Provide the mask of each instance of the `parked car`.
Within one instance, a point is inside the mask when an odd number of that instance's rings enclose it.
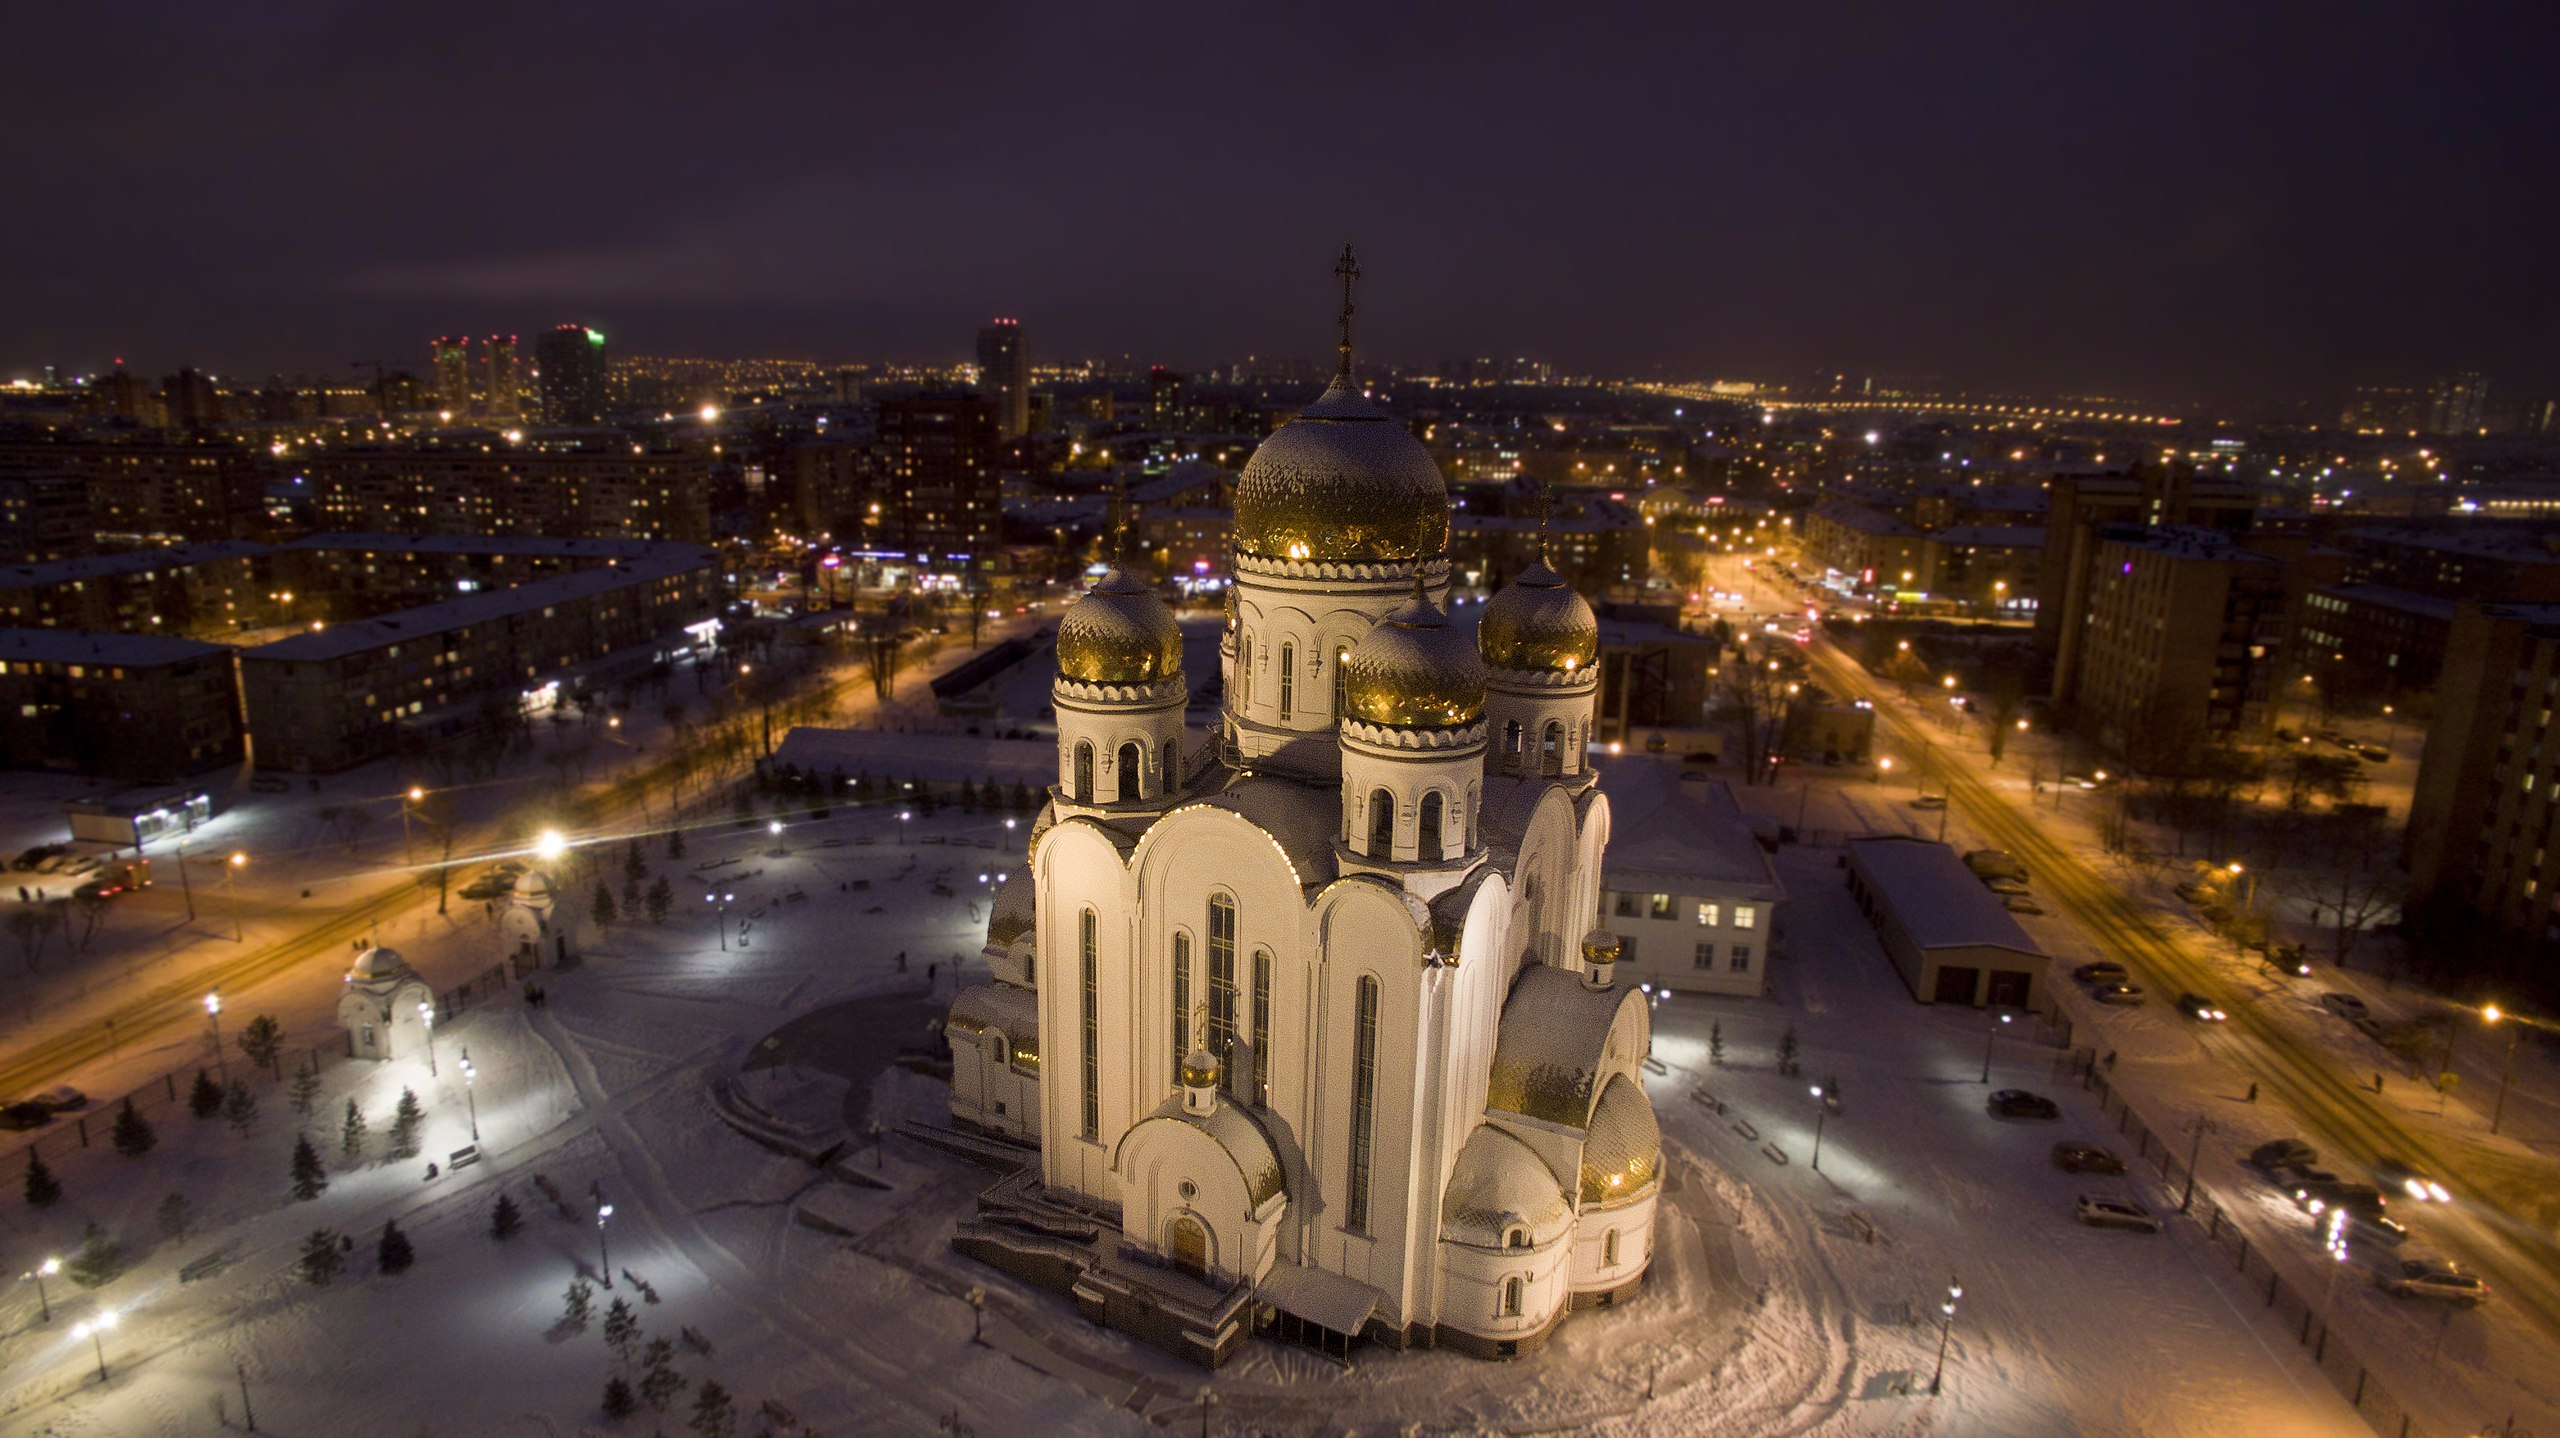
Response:
[[[2005,877],[2026,880],[2031,876],[2025,863],[2005,851],[1994,849],[1981,849],[1966,853],[1962,860],[1976,876],[1982,878]]]
[[[2489,1295],[2490,1289],[2478,1276],[2446,1260],[2416,1259],[2400,1261],[2395,1267],[2385,1268],[2377,1278],[2381,1286],[2395,1295],[2450,1302],[2466,1308],[2475,1307]]]
[[[2306,977],[2311,976],[2312,968],[2303,945],[2287,943],[2275,946],[2270,955],[2271,962],[2283,972],[2293,976]]]
[[[2407,1227],[2383,1214],[2350,1209],[2345,1211],[2348,1235],[2350,1243],[2372,1243],[2398,1249],[2411,1235]],[[2315,1232],[2320,1231],[2319,1223],[2315,1222]]]
[[[42,1105],[53,1113],[73,1112],[86,1108],[89,1103],[88,1097],[81,1091],[68,1085],[57,1085],[31,1096],[26,1102]]]
[[[2200,995],[2190,992],[2180,994],[2175,1005],[2181,1013],[2198,1022],[2222,1022],[2228,1019],[2227,1012]]]
[[[2099,984],[2123,982],[2129,975],[2122,964],[2111,961],[2095,961],[2078,965],[2073,971],[2074,980],[2089,984]]]
[[[2324,1009],[2351,1022],[2366,1017],[2370,1011],[2364,1001],[2356,995],[2340,992],[2324,992],[2318,996],[2318,1004]]]
[[[2085,1225],[2157,1234],[2162,1231],[2162,1220],[2141,1205],[2130,1200],[2083,1194],[2075,1202],[2075,1217]]]
[[[1987,1101],[1988,1110],[1995,1116],[2051,1120],[2059,1117],[2058,1105],[2048,1098],[2023,1090],[2001,1090],[1990,1095]]]
[[[2046,911],[2030,897],[2023,895],[2007,895],[2003,897],[2004,907],[2012,913],[2034,916],[2042,916]]]
[[[1945,795],[1922,795],[1910,801],[1912,807],[1919,810],[1930,811],[1945,810],[1949,804]]]
[[[2297,1206],[2316,1216],[2334,1209],[2344,1209],[2352,1215],[2383,1216],[2388,1202],[2377,1188],[2332,1177],[2300,1180],[2290,1186],[2291,1195]]]
[[[2071,1173],[2089,1172],[2104,1174],[2123,1174],[2126,1168],[2121,1159],[2105,1148],[2077,1140],[2066,1140],[2053,1145],[2050,1157],[2055,1166]]]
[[[2387,762],[2391,757],[2391,751],[2379,745],[2367,744],[2356,746],[2353,752],[2362,760],[2373,763]]]
[[[2317,1162],[2317,1153],[2308,1143],[2297,1138],[2279,1138],[2262,1143],[2250,1151],[2246,1160],[2250,1165],[2271,1173],[2279,1169],[2309,1167]]]
[[[248,786],[253,792],[268,793],[287,793],[290,787],[285,779],[270,775],[260,775],[252,778]]]
[[[458,891],[458,897],[468,900],[489,900],[511,893],[515,885],[515,875],[491,872],[480,876]]]
[[[2377,1161],[2375,1168],[2377,1182],[2387,1189],[2404,1193],[2414,1202],[2450,1202],[2451,1195],[2444,1185],[2401,1159],[2387,1156]]]
[[[0,1107],[0,1130],[21,1131],[39,1128],[50,1122],[54,1116],[53,1111],[41,1104],[30,1102],[19,1102]]]
[[[2120,981],[2095,986],[2092,991],[2093,996],[2099,1003],[2122,1006],[2139,1006],[2145,1002],[2145,991],[2137,985]]]

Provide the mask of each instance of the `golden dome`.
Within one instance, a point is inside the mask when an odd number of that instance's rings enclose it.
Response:
[[[1445,483],[1432,455],[1403,426],[1364,399],[1347,377],[1338,377],[1321,397],[1259,445],[1241,473],[1235,496],[1234,540],[1238,552],[1266,558],[1334,562],[1397,562],[1432,558],[1447,549],[1451,512]]]
[[[1661,1140],[1657,1121],[1649,1100],[1633,1081],[1621,1074],[1608,1082],[1588,1124],[1580,1170],[1580,1196],[1585,1204],[1609,1205],[1639,1197],[1659,1180],[1662,1164]]]
[[[1385,617],[1351,651],[1344,662],[1343,690],[1348,716],[1374,724],[1408,728],[1452,728],[1474,723],[1482,714],[1486,670],[1472,643],[1449,626],[1445,615],[1419,592],[1414,599]]]
[[[1220,1081],[1221,1067],[1218,1060],[1204,1046],[1193,1046],[1181,1064],[1180,1079],[1182,1086],[1189,1088],[1215,1088]]]
[[[1123,686],[1152,684],[1180,673],[1183,638],[1169,607],[1147,587],[1116,568],[1101,579],[1088,595],[1069,606],[1060,621],[1055,645],[1059,671],[1064,678],[1085,683]]]
[[[1586,935],[1582,942],[1582,952],[1586,961],[1593,964],[1614,964],[1620,956],[1622,944],[1618,937],[1605,928],[1595,928]]]
[[[1530,567],[1488,600],[1479,619],[1478,642],[1485,664],[1494,669],[1571,675],[1588,670],[1598,657],[1599,623],[1591,606],[1542,560]]]

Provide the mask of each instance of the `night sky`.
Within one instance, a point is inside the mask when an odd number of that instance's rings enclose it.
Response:
[[[430,337],[593,321],[626,353],[958,360],[987,316],[1019,315],[1038,357],[1110,354],[1194,366],[1231,355],[1328,353],[1332,254],[1348,239],[1361,248],[1363,350],[1399,362],[1504,352],[1609,372],[1792,379],[1821,368],[2163,400],[2254,400],[2480,367],[2506,392],[2560,393],[2560,24],[2522,0],[2510,5],[1693,4],[1673,6],[807,5],[13,6],[0,59],[11,195],[0,231],[0,374],[43,363],[346,373],[351,359],[423,364]]]

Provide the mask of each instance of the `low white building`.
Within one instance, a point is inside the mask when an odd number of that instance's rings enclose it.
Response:
[[[1619,937],[1621,974],[1629,981],[1677,991],[1753,996],[1765,993],[1785,892],[1768,857],[1723,782],[1652,759],[1619,759],[1601,768],[1600,789],[1609,797],[1615,822],[1603,865],[1599,922]]]
[[[544,966],[565,967],[574,957],[571,937],[572,921],[559,906],[554,886],[546,874],[536,871],[523,874],[498,917],[502,951],[517,977]]]
[[[361,953],[345,978],[338,1019],[348,1033],[351,1057],[380,1061],[424,1055],[433,1000],[431,989],[396,950],[376,946]]]

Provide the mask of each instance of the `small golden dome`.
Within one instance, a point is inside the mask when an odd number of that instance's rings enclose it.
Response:
[[[1659,1181],[1662,1167],[1662,1147],[1657,1119],[1642,1089],[1623,1074],[1608,1081],[1587,1128],[1579,1177],[1583,1204],[1606,1206],[1640,1197]]]
[[[1077,682],[1122,686],[1151,684],[1180,673],[1183,638],[1169,607],[1146,586],[1116,568],[1101,579],[1088,595],[1069,606],[1059,622],[1055,651],[1061,676]]]
[[[1407,728],[1455,728],[1474,723],[1483,712],[1486,670],[1472,643],[1449,626],[1445,615],[1420,593],[1375,626],[1344,658],[1343,692],[1348,717],[1379,725]]]
[[[1194,1046],[1183,1060],[1180,1072],[1181,1085],[1188,1088],[1215,1088],[1220,1082],[1221,1066],[1217,1058],[1202,1046]]]
[[[1620,956],[1622,945],[1618,937],[1605,928],[1595,928],[1586,935],[1582,942],[1582,952],[1586,961],[1593,964],[1614,964]]]
[[[1587,671],[1598,657],[1599,625],[1592,607],[1542,560],[1530,567],[1488,600],[1479,619],[1478,644],[1486,665],[1497,670],[1530,671],[1568,675]]]
[[[1404,427],[1363,398],[1347,376],[1337,378],[1321,397],[1259,445],[1239,477],[1234,505],[1234,542],[1238,552],[1273,559],[1332,562],[1395,562],[1434,558],[1448,547],[1450,508],[1445,481],[1428,450]]]

